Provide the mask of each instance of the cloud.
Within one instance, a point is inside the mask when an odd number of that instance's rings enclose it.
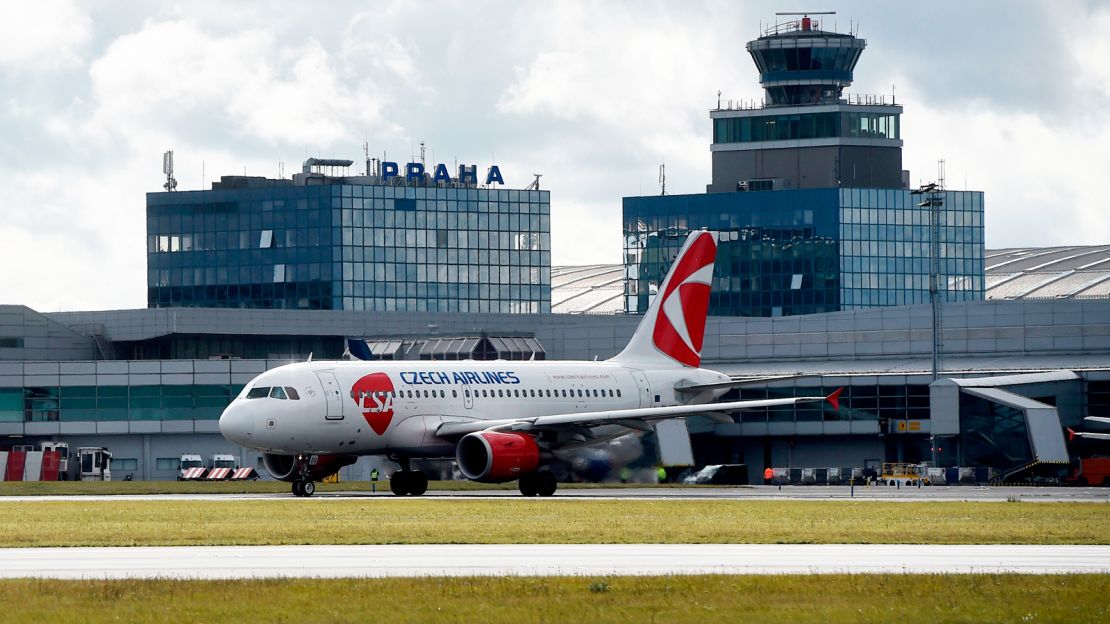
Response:
[[[83,64],[83,51],[92,34],[92,21],[88,14],[74,2],[62,0],[35,0],[31,2],[17,2],[5,5],[3,18],[0,22],[0,69],[22,73],[75,67]]]

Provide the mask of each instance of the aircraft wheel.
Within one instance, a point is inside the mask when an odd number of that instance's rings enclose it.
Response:
[[[315,491],[315,486],[314,482],[310,480],[305,480],[301,487],[302,495],[305,497],[309,497],[313,495]]]
[[[427,491],[428,483],[427,475],[422,471],[417,470],[409,472],[407,477],[408,487],[408,494],[414,496],[421,496]]]
[[[292,483],[292,492],[295,496],[300,497],[304,496],[304,482],[300,480],[294,480]]]
[[[393,494],[399,496],[403,496],[409,493],[408,472],[399,470],[393,473],[390,478],[390,489]]]
[[[548,471],[544,471],[537,473],[537,487],[536,489],[539,496],[549,497],[555,493],[558,484],[555,475]]]
[[[518,482],[518,487],[521,494],[527,497],[536,496],[538,493],[538,480],[535,473],[529,473],[521,476]]]

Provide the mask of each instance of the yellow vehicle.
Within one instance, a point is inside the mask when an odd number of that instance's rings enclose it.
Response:
[[[930,485],[927,466],[921,464],[899,463],[883,463],[879,483],[891,486],[907,486]]]

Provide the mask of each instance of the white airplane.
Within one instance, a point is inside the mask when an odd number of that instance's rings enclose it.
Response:
[[[651,431],[656,422],[699,414],[719,422],[732,422],[727,412],[760,407],[826,400],[837,410],[840,389],[827,396],[709,403],[733,387],[752,383],[699,367],[717,240],[716,232],[699,231],[691,233],[630,342],[620,354],[606,361],[311,361],[285,365],[258,375],[224,411],[218,425],[228,441],[263,451],[264,465],[275,478],[291,482],[294,495],[312,496],[315,482],[366,455],[384,455],[402,465],[390,478],[391,491],[398,495],[421,495],[427,490],[427,476],[410,468],[410,459],[454,457],[463,476],[482,483],[518,480],[521,494],[549,496],[557,489],[556,477],[544,468],[559,452],[602,442],[635,431]]]
[[[1103,440],[1110,440],[1110,433],[1082,432],[1075,431],[1069,428],[1068,431],[1070,440],[1076,437]],[[1110,417],[1088,416],[1083,420],[1104,424],[1110,424]]]

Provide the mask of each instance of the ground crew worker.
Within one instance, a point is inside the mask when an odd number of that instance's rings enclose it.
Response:
[[[767,467],[764,471],[764,476],[765,484],[771,484],[772,480],[774,476],[774,472],[771,467]]]
[[[658,483],[667,483],[667,472],[665,467],[660,466],[657,471]]]
[[[621,469],[620,474],[620,483],[628,483],[631,477],[631,470],[626,467]]]

